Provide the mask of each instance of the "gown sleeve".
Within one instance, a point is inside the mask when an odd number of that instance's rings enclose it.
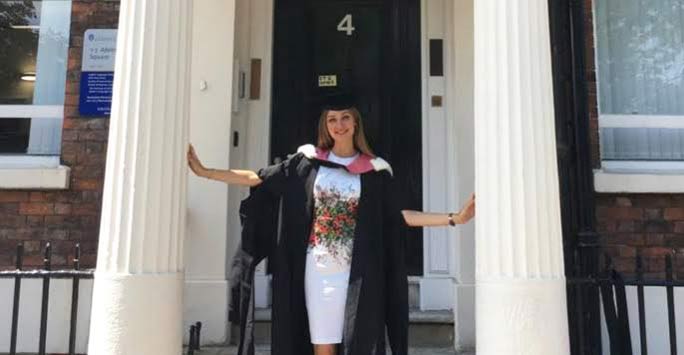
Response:
[[[395,180],[389,174],[385,174],[385,179],[383,195],[383,223],[385,255],[385,283],[386,287],[385,294],[385,322],[392,354],[397,355],[404,355],[408,353],[408,291],[407,270],[405,262],[405,241],[400,232],[404,225],[401,215],[397,197]]]
[[[274,196],[280,196],[283,192],[291,170],[301,158],[300,154],[296,154],[279,163],[260,169],[257,173],[262,182],[258,187],[266,190]]]

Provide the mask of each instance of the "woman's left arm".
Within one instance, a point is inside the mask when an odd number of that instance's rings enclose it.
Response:
[[[475,213],[475,195],[471,194],[470,198],[466,202],[460,211],[456,213],[434,213],[409,210],[403,210],[402,214],[407,225],[414,227],[437,226],[443,226],[461,224],[465,224],[473,218]]]

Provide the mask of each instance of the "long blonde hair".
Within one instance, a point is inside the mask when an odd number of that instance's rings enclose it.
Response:
[[[355,128],[353,138],[353,143],[355,148],[362,153],[370,156],[375,157],[367,141],[363,128],[360,112],[356,108],[352,107],[346,110],[349,111],[354,119]],[[330,135],[327,128],[327,115],[330,110],[323,110],[319,120],[318,131],[318,143],[317,145],[319,149],[330,150],[334,147],[334,140]]]

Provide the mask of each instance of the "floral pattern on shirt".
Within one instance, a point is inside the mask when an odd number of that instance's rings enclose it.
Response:
[[[356,225],[356,220],[358,208],[358,197],[354,196],[352,187],[350,186],[347,191],[340,191],[337,187],[333,186],[326,188],[316,186],[314,194],[315,202],[315,215],[313,227],[309,240],[309,248],[323,247],[327,250],[327,254],[340,264],[349,265],[351,260],[354,233]],[[316,255],[317,258],[324,257],[324,255]]]

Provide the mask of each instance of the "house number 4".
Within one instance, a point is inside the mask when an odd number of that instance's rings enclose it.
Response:
[[[354,30],[355,30],[352,23],[353,22],[351,14],[346,14],[337,26],[337,30],[341,32],[346,32],[347,35],[350,36],[352,35]]]

